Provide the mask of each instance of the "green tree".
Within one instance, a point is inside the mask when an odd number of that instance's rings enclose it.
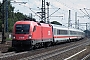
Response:
[[[85,32],[85,36],[88,37],[90,37],[90,31],[88,30],[83,31]]]
[[[56,21],[52,21],[54,22],[51,22],[51,24],[62,25],[62,24]]]
[[[9,0],[8,5],[8,18],[11,18],[13,13],[14,13],[14,11],[15,7],[12,6]]]
[[[15,15],[14,18],[15,16],[18,20],[22,20],[28,16],[24,15],[23,14],[23,13],[18,12],[13,14]]]
[[[8,3],[8,31],[11,32],[12,32],[13,26],[16,21],[21,20],[27,17],[27,16],[22,13],[19,12],[15,13],[14,12],[15,7],[12,6],[9,0]],[[1,12],[3,12],[1,4],[2,4],[0,1],[0,7],[1,5],[0,10],[0,31],[2,31],[2,19],[3,21],[2,15],[3,13]]]
[[[3,11],[2,7],[3,9],[2,4],[0,1],[0,33],[2,30],[2,21],[3,15],[2,12]]]

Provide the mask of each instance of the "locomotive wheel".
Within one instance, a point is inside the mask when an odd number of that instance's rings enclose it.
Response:
[[[49,42],[47,43],[47,47],[51,46],[52,44],[53,43]]]
[[[52,42],[45,42],[44,45],[44,47],[48,47],[52,45]]]
[[[40,47],[40,44],[38,43],[36,44],[35,44],[34,48],[36,49]]]

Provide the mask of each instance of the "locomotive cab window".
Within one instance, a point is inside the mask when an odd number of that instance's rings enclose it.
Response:
[[[16,29],[15,33],[18,34],[29,34],[30,25],[28,24],[17,24],[16,27]]]

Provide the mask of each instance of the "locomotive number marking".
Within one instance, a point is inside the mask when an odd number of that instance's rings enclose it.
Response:
[[[19,37],[19,39],[24,39],[24,37]]]
[[[51,35],[50,32],[51,31],[48,31],[48,35]]]

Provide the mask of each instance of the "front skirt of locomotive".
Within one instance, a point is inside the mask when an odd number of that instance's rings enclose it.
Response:
[[[32,47],[31,44],[31,40],[12,40],[12,47],[13,47],[17,50],[21,50],[30,49]]]

